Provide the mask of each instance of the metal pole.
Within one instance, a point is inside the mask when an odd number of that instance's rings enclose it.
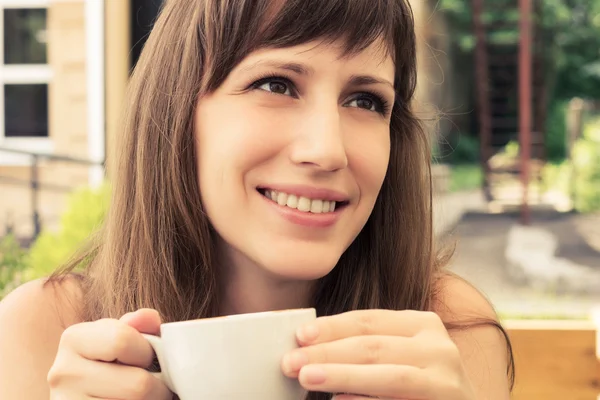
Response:
[[[528,226],[531,222],[530,210],[528,202],[529,180],[529,172],[531,153],[531,118],[532,100],[531,89],[532,85],[531,72],[532,66],[531,43],[532,39],[531,28],[531,19],[532,5],[531,0],[519,0],[520,26],[519,69],[519,138],[521,158],[521,177],[523,188],[523,196],[521,210],[521,223]]]
[[[488,77],[488,61],[487,56],[485,28],[482,21],[483,7],[483,0],[472,0],[473,16],[473,21],[476,39],[475,56],[476,91],[477,101],[479,109],[479,131],[480,149],[481,167],[484,173],[483,189],[487,199],[491,200],[491,189],[489,186],[489,149],[491,145],[491,116],[489,100]]]

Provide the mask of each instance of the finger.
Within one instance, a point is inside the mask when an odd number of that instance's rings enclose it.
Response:
[[[334,393],[351,393],[365,397],[379,397],[397,399],[424,399],[431,398],[431,389],[426,371],[417,367],[402,365],[362,365],[340,364],[316,364],[308,365],[301,369],[298,380],[305,390]]]
[[[112,319],[103,319],[98,321],[76,324],[66,329],[61,338],[61,346],[66,346],[72,351],[85,359],[98,361],[113,362],[117,361],[123,364],[144,368],[148,367],[153,363],[154,352],[150,345],[136,329],[120,321]]]
[[[161,319],[159,313],[153,309],[138,309],[140,310],[123,315],[120,319],[120,321],[125,323],[142,333],[157,335],[160,331]]]
[[[284,356],[282,362],[282,369],[285,375],[293,378],[297,377],[299,370],[307,364],[402,364],[423,368],[427,366],[433,361],[431,351],[432,346],[424,347],[414,338],[410,338],[398,336],[386,336],[372,335],[370,336],[356,336],[325,343],[308,346],[293,350]]]
[[[392,310],[356,310],[332,316],[321,317],[310,323],[300,328],[296,334],[298,343],[302,346],[333,341],[348,337],[357,336],[375,335],[412,337],[424,331],[446,332],[440,318],[435,313],[409,310],[396,311]]]
[[[367,400],[371,399],[386,400],[409,400],[407,399],[396,399],[377,397],[367,397],[358,395],[350,394],[337,394],[332,397],[332,400]]]
[[[80,373],[94,378],[85,381],[81,390],[94,398],[98,398],[116,400],[141,400],[145,399],[160,400],[171,400],[173,395],[161,380],[148,372],[140,368],[123,365],[88,361],[82,365],[83,369]]]
[[[80,394],[82,393],[77,393],[72,390],[66,391],[59,391],[53,390],[50,394],[49,400],[68,400],[72,399],[85,400],[116,400],[114,399],[101,398],[85,395]]]

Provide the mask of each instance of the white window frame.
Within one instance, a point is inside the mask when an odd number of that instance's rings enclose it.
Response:
[[[105,141],[106,130],[105,111],[105,38],[105,0],[85,0],[86,52],[87,107],[88,152],[88,156],[91,161],[100,163],[104,161],[106,156]],[[96,188],[103,182],[105,173],[103,165],[94,165],[89,170],[89,185]]]
[[[51,153],[55,150],[51,136],[47,137],[5,137],[4,94],[4,85],[9,84],[46,84],[49,88],[53,77],[52,70],[50,64],[26,64],[4,65],[4,10],[11,9],[44,8],[48,10],[50,4],[50,0],[0,0],[0,122],[0,145],[9,148],[40,153]],[[0,154],[0,166],[5,165],[30,165],[30,157],[5,152]]]

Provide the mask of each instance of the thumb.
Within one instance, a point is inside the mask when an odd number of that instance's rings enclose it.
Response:
[[[160,333],[161,318],[158,312],[153,309],[139,309],[139,310],[125,314],[119,320],[123,322],[139,331],[140,333],[144,333],[156,335]]]

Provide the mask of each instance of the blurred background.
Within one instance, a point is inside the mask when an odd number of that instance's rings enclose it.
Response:
[[[596,307],[600,306],[600,0],[411,0],[417,25],[419,78],[416,109],[432,136],[435,228],[440,243],[457,247],[450,268],[476,285],[492,301],[513,340],[517,362],[517,384],[514,399],[595,399],[600,393],[600,365],[598,361]],[[25,281],[46,275],[66,260],[101,222],[108,206],[109,188],[104,182],[105,164],[118,133],[127,80],[161,5],[161,0],[0,0],[0,298]]]

